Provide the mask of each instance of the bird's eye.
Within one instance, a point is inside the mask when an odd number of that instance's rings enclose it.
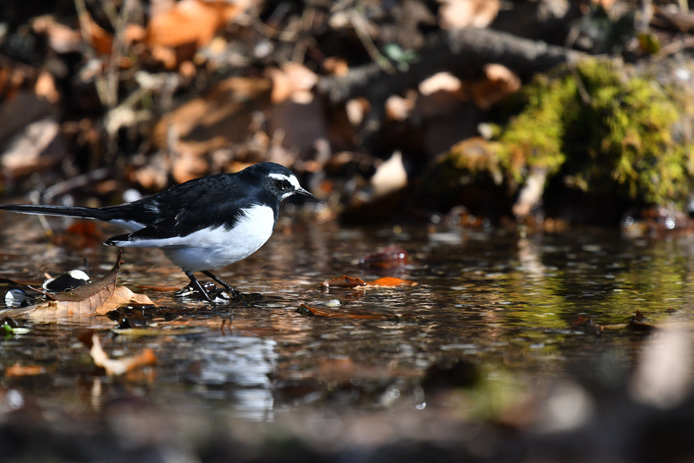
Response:
[[[290,189],[291,185],[289,181],[283,180],[280,184],[280,189],[284,191]]]

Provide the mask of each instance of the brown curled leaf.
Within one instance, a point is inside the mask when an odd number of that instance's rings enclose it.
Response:
[[[346,275],[341,276],[343,277],[337,277],[329,280],[325,280],[322,284],[323,287],[328,287],[349,288],[361,286],[365,286],[366,284],[363,280],[357,277],[353,277]]]
[[[49,300],[43,303],[24,308],[6,310],[2,315],[9,316],[28,316],[33,319],[47,321],[70,316],[75,317],[99,315],[103,315],[120,306],[128,304],[154,305],[147,295],[133,293],[127,288],[117,286],[117,277],[122,261],[120,252],[113,268],[102,278],[81,286],[69,292],[53,293],[46,293],[39,289]]]

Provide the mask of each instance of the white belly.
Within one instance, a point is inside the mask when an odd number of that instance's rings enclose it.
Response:
[[[186,271],[210,270],[231,264],[247,257],[259,249],[270,237],[274,229],[275,219],[273,211],[270,207],[257,205],[251,208],[239,220],[234,228],[227,230],[223,227],[203,229],[183,237],[174,237],[163,240],[144,240],[123,243],[124,246],[151,247],[160,247],[171,261]]]

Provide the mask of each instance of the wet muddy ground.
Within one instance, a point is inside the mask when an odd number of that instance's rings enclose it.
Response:
[[[628,237],[611,230],[575,230],[556,235],[521,236],[516,230],[405,227],[349,228],[284,217],[270,241],[252,257],[218,273],[245,293],[260,293],[263,297],[213,306],[172,296],[188,279],[156,250],[126,250],[119,283],[150,297],[158,306],[123,310],[111,317],[64,318],[57,321],[16,320],[28,333],[8,333],[0,342],[0,441],[10,462],[49,454],[54,461],[123,461],[133,457],[153,461],[396,461],[415,456],[438,462],[461,456],[474,461],[587,461],[597,458],[646,461],[655,451],[676,461],[694,454],[671,434],[663,442],[651,430],[676,423],[679,430],[694,429],[694,419],[679,416],[691,408],[691,336],[694,283],[691,278],[694,246],[688,237]],[[116,259],[116,250],[98,245],[73,250],[74,236],[52,244],[35,217],[0,215],[0,278],[6,279],[3,290],[40,284],[44,276],[80,267],[94,278],[106,273]],[[679,339],[674,369],[685,368],[676,398],[661,404],[638,395],[640,369],[648,352],[657,352],[659,339]],[[82,340],[86,331],[97,334],[105,351],[113,358],[129,357],[149,348],[156,354],[156,365],[139,368],[120,376],[110,376],[95,366]],[[384,269],[361,265],[362,257],[394,244],[408,251],[407,263]],[[347,274],[369,282],[388,275],[412,282],[396,286],[324,287],[321,282]],[[61,219],[48,219],[58,238],[67,224]],[[9,368],[15,365],[39,369],[22,375]],[[667,335],[671,326],[680,327],[681,337]],[[100,227],[105,236],[118,229]]]

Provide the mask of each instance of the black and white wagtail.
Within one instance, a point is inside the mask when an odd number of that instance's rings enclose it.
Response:
[[[233,287],[212,273],[211,270],[242,260],[256,251],[270,238],[277,220],[281,201],[297,193],[313,198],[312,194],[301,187],[295,175],[287,168],[276,163],[264,162],[249,167],[237,173],[212,175],[176,185],[165,191],[130,203],[96,208],[41,205],[1,205],[0,209],[20,213],[88,218],[111,223],[127,228],[132,233],[111,237],[103,244],[122,247],[159,247],[172,262],[181,268],[207,301],[211,302],[211,298],[194,276],[194,272],[201,272],[223,286],[235,296],[239,294]]]

